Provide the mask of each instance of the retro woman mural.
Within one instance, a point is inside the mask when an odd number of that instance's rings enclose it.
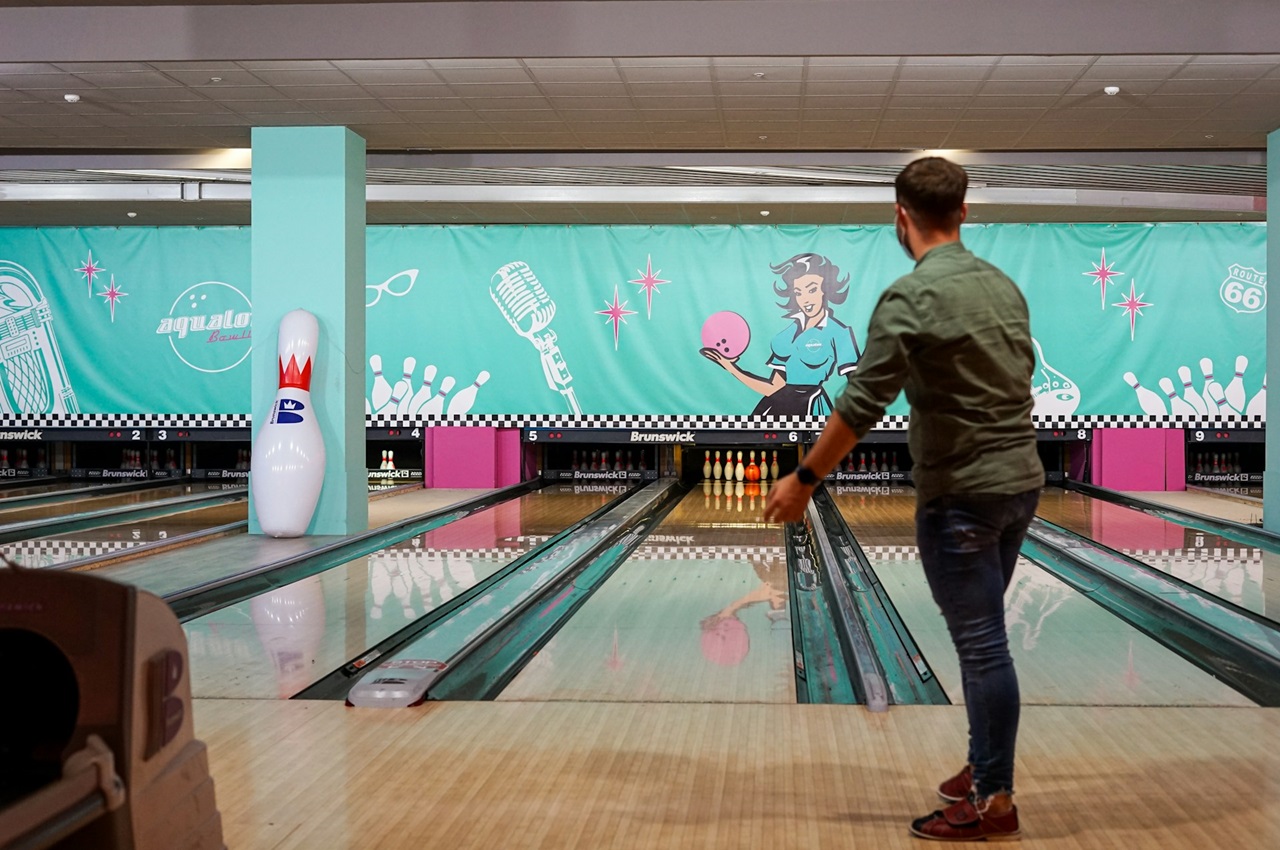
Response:
[[[775,295],[786,300],[779,304],[788,324],[772,338],[770,355],[765,364],[770,371],[767,377],[744,371],[738,364],[739,356],[730,357],[713,347],[700,349],[703,355],[723,368],[746,386],[764,397],[752,410],[753,415],[799,416],[822,416],[832,412],[832,403],[821,384],[834,374],[847,375],[855,369],[860,353],[853,331],[833,315],[832,306],[844,303],[848,295],[849,275],[841,276],[840,270],[830,259],[818,254],[802,253],[770,268],[781,280],[773,285]]]

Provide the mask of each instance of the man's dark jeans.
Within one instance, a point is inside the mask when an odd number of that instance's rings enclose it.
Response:
[[[927,579],[934,599],[941,609],[959,657],[964,697],[969,721],[969,763],[973,765],[976,789],[981,796],[1013,789],[1013,770],[1020,701],[1017,679],[1009,651],[1005,622],[1004,594],[1010,582],[1021,543],[1038,503],[1039,489],[1015,495],[974,494],[942,496],[917,509],[917,539]]]

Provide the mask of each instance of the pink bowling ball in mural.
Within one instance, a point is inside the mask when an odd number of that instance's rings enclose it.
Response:
[[[701,340],[704,348],[716,351],[728,359],[738,358],[746,349],[750,341],[750,329],[745,319],[740,315],[731,311],[721,311],[710,316],[704,323],[701,330]]]

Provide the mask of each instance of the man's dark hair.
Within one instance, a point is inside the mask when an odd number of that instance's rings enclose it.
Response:
[[[914,160],[898,174],[895,180],[896,198],[920,228],[930,230],[950,230],[958,228],[961,222],[961,211],[968,184],[968,175],[961,166],[939,157],[929,157]]]

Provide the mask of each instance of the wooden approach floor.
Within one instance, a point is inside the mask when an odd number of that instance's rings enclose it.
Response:
[[[963,763],[964,709],[953,707],[899,707],[878,716],[859,708],[820,706],[576,703],[438,703],[400,713],[349,709],[338,703],[200,700],[195,705],[196,732],[207,742],[227,847],[237,850],[276,848],[688,848],[928,848],[936,845],[909,837],[906,823],[938,806],[930,786]],[[1248,708],[1103,708],[1025,707],[1017,778],[1025,848],[1158,848],[1280,848],[1280,710]]]

